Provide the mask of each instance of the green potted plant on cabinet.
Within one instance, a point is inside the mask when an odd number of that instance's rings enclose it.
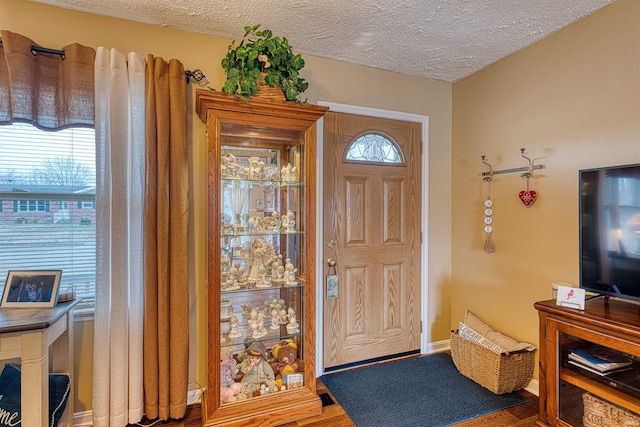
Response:
[[[299,76],[299,71],[306,65],[300,54],[294,54],[288,40],[283,37],[274,36],[270,30],[259,30],[260,25],[244,27],[245,33],[242,41],[237,46],[235,40],[229,45],[227,54],[221,63],[227,77],[223,87],[223,92],[237,95],[246,102],[248,97],[256,94],[262,86],[269,93],[273,92],[265,87],[278,88],[284,96],[278,94],[274,97],[286,98],[286,100],[299,102],[299,95],[308,88],[308,82]]]

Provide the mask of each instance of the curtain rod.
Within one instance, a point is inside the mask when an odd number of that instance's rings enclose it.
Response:
[[[42,53],[54,54],[58,55],[63,59],[65,59],[65,51],[41,47],[35,45],[31,45],[30,49],[32,54],[35,55],[39,52]],[[185,72],[187,83],[190,83],[190,78],[192,78],[199,83],[206,78],[202,72],[198,69],[193,71],[187,70]],[[0,39],[0,47],[4,47],[2,42]]]
[[[42,47],[34,45],[31,45],[30,49],[32,54],[35,55],[39,52],[42,53],[46,53],[59,55],[62,59],[65,59],[65,51],[63,50],[59,50],[47,48]],[[0,47],[4,46],[3,45],[2,41],[0,41]]]

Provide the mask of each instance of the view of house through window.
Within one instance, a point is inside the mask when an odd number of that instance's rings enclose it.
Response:
[[[93,305],[95,292],[95,188],[96,182],[94,129],[75,128],[52,132],[42,131],[28,124],[17,123],[0,127],[0,293],[4,287],[9,270],[63,270],[59,289],[61,293],[74,287],[82,302]]]

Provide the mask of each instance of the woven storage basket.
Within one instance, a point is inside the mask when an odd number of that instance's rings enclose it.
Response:
[[[285,102],[286,98],[281,88],[276,86],[277,87],[272,87],[267,84],[264,79],[267,74],[265,73],[260,73],[261,77],[258,83],[257,94],[253,95],[262,99],[266,99],[279,102]]]
[[[636,426],[640,426],[640,415],[636,414],[605,401],[589,393],[583,393],[584,410],[583,423],[584,427],[621,427],[626,426],[631,427]]]
[[[496,394],[503,394],[522,389],[527,386],[533,375],[534,361],[534,351],[527,351],[502,355],[469,340],[460,337],[457,332],[452,332],[450,344],[452,360],[461,374],[469,378]]]

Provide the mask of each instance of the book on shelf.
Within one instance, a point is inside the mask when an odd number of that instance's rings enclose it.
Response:
[[[629,358],[621,354],[609,349],[601,347],[593,347],[595,348],[577,349],[571,350],[568,355],[569,362],[575,362],[574,365],[582,367],[587,367],[599,373],[605,373],[627,367],[631,365],[633,361]]]
[[[579,368],[598,375],[601,376],[607,376],[616,373],[624,371],[633,369],[633,366],[625,366],[618,368],[606,371],[603,372],[573,360],[569,360],[568,363],[571,365],[579,367]]]

